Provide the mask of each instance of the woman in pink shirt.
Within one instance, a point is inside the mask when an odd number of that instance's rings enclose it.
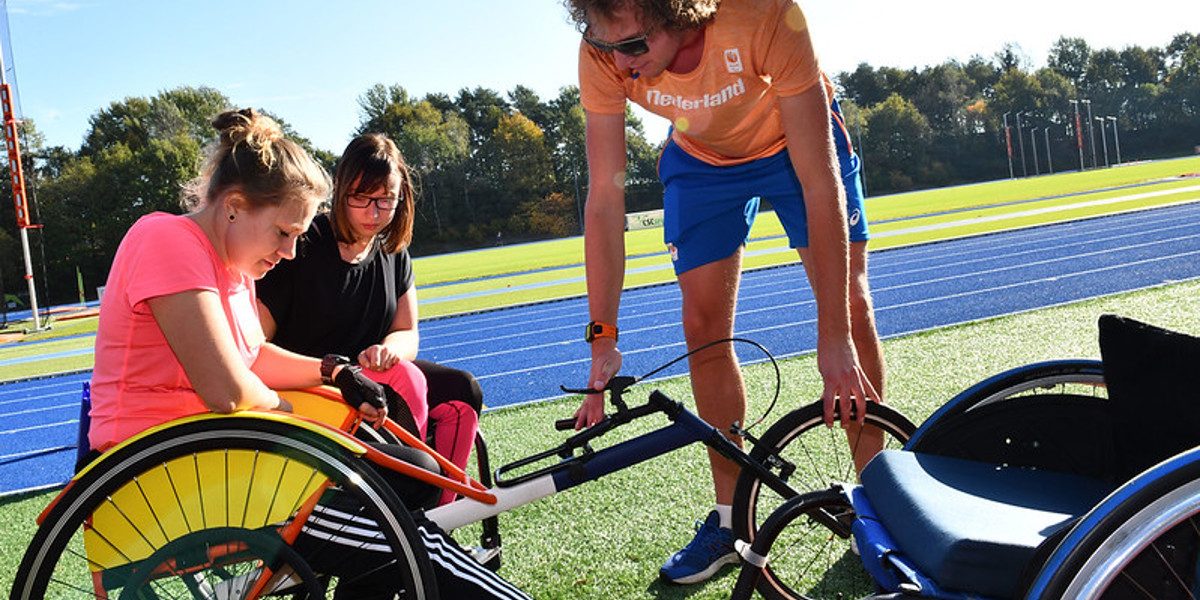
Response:
[[[188,185],[184,200],[193,211],[181,216],[157,212],[140,218],[128,232],[114,257],[101,306],[92,385],[89,439],[92,449],[102,451],[147,428],[184,416],[209,411],[223,413],[250,409],[291,410],[272,389],[300,388],[336,382],[349,402],[374,423],[386,416],[380,388],[353,369],[339,365],[323,374],[321,360],[292,353],[266,343],[257,316],[254,283],[282,259],[293,257],[297,239],[307,228],[330,187],[328,175],[301,147],[284,137],[277,123],[248,109],[220,114],[212,124],[221,133],[199,177]]]
[[[93,456],[145,429],[187,415],[208,412],[227,413],[240,410],[291,410],[273,390],[310,387],[324,383],[337,385],[347,403],[358,408],[367,421],[379,423],[387,414],[383,388],[363,374],[360,366],[302,356],[266,342],[259,320],[254,283],[282,260],[294,258],[297,238],[308,230],[320,203],[330,194],[329,176],[295,143],[285,138],[275,121],[249,110],[219,114],[212,124],[221,133],[199,177],[185,190],[192,211],[184,215],[154,213],[141,218],[126,234],[114,259],[101,305],[93,378],[89,438]],[[349,531],[378,536],[368,522],[354,521],[351,529],[337,524],[348,507],[321,503],[313,511],[322,515],[302,531],[299,544],[309,538],[320,551],[308,558],[319,571],[340,576],[336,597],[393,598],[395,581],[378,581],[369,565],[379,564],[378,552]],[[423,542],[435,566],[439,587],[450,597],[529,598],[471,558],[449,536],[418,516]],[[383,470],[380,474],[410,508],[431,507],[440,496],[438,488]],[[379,444],[379,450],[435,472],[438,466],[429,455],[407,447]],[[449,570],[443,564],[462,565]]]

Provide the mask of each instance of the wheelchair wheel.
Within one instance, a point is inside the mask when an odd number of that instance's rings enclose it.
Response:
[[[1031,364],[1015,368],[990,377],[961,392],[932,414],[921,426],[923,431],[942,419],[960,414],[970,410],[1010,400],[1038,396],[1066,396],[1107,400],[1107,395],[1101,362],[1093,360],[1059,360]],[[914,444],[924,433],[920,430],[914,437]]]
[[[73,480],[47,511],[17,571],[11,595],[14,600],[79,596],[99,598],[166,596],[161,590],[181,591],[185,597],[256,597],[283,592],[322,597],[325,589],[313,587],[314,571],[331,580],[330,590],[363,590],[381,584],[410,598],[437,598],[433,570],[412,519],[392,490],[354,450],[355,442],[339,439],[322,428],[273,415],[245,414],[235,416],[201,415],[158,428],[110,451]],[[213,577],[229,591],[235,587],[248,595],[204,594]],[[255,584],[243,588],[237,577],[256,578]]]
[[[929,417],[913,435],[906,449],[918,452],[1032,468],[1076,473],[1101,478],[1109,477],[1114,467],[1114,449],[1111,444],[1100,444],[1096,441],[1111,439],[1119,425],[1114,423],[1101,363],[1089,360],[1064,360],[1026,365],[991,377],[960,393]]]
[[[1084,600],[1131,598],[1153,598],[1157,600],[1192,599],[1200,596],[1200,450],[1192,450],[1179,455],[1149,470],[1119,489],[1082,519],[1055,550],[1034,581],[1025,597],[1034,600],[1069,598]]]
[[[213,528],[188,534],[165,545],[137,566],[123,586],[120,599],[219,598],[249,598],[286,593],[318,598],[324,594],[324,586],[302,557],[276,534],[260,531],[236,528]]]
[[[798,495],[785,502],[765,520],[749,549],[741,548],[742,552],[750,557],[743,565],[732,596],[734,600],[749,599],[756,587],[765,598],[804,599],[863,598],[873,593],[876,587],[872,579],[861,567],[856,556],[850,552],[850,524],[854,514],[849,500],[840,488],[832,488]]]
[[[969,409],[1022,396],[1046,394],[1067,394],[1103,398],[1107,396],[1101,363],[1093,360],[1062,360],[1031,364],[1017,368],[988,379],[965,391],[948,405],[962,403],[962,409]]]
[[[770,467],[798,493],[826,491],[835,483],[856,481],[857,476],[846,433],[839,427],[825,428],[821,403],[817,402],[791,412],[772,425],[754,445],[749,456]],[[817,593],[826,580],[818,565],[823,557],[845,555],[849,550],[849,524],[853,519],[853,510],[847,505],[822,521],[838,530],[824,528],[825,543],[817,545],[808,543],[815,535],[808,527],[785,531],[774,546],[786,548],[785,553],[813,553],[812,561],[788,559],[785,563],[772,560],[772,565],[786,564],[793,571],[778,574],[775,566],[767,565],[759,582],[760,592],[767,598],[807,598],[809,593]],[[733,502],[733,518],[734,532],[738,539],[753,544],[762,524],[788,499],[767,487],[753,472],[744,469],[737,482]],[[916,427],[903,415],[886,405],[869,402],[864,429],[882,433],[885,449],[901,449]],[[838,566],[853,571],[869,582],[869,578],[855,559],[845,564],[835,561]]]

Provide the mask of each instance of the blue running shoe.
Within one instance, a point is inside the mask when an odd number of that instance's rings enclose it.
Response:
[[[730,528],[719,528],[719,516],[713,510],[703,523],[697,523],[697,533],[691,542],[665,562],[660,571],[660,579],[679,584],[691,584],[704,581],[711,577],[724,565],[737,563],[739,559],[734,547],[734,535]]]

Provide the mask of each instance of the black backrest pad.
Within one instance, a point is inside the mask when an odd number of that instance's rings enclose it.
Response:
[[[1118,479],[1124,480],[1181,451],[1200,445],[1200,339],[1115,315],[1103,315],[1099,321],[1099,340],[1105,377],[1114,416],[1113,436]]]

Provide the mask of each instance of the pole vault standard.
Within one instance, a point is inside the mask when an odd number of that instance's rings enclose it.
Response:
[[[41,326],[29,245],[28,230],[41,226],[30,223],[23,172],[20,157],[20,148],[17,135],[17,122],[12,109],[12,91],[6,79],[3,52],[0,46],[0,105],[2,105],[4,131],[12,183],[12,190],[16,213],[17,225],[20,231],[25,269],[25,277],[29,287],[30,306],[32,310],[34,330],[41,330]]]

